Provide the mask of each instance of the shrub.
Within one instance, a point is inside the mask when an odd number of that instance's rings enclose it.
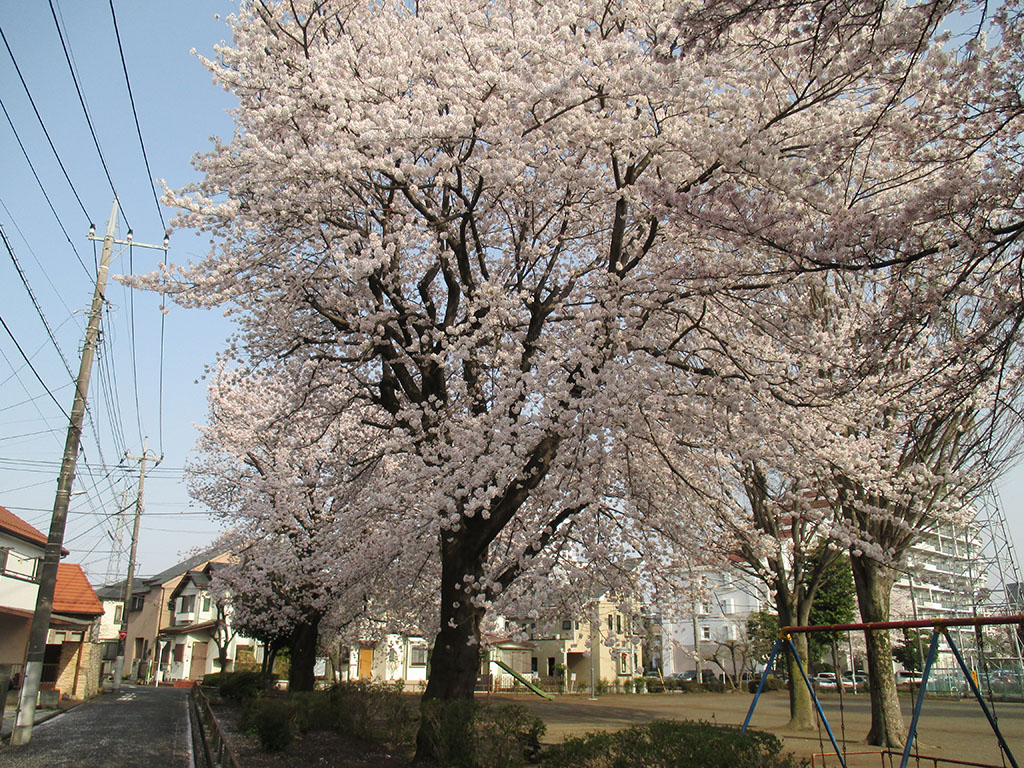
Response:
[[[291,743],[294,735],[297,708],[295,702],[289,698],[267,697],[255,699],[250,706],[248,719],[263,749],[274,752],[281,751]]]
[[[240,671],[242,672],[220,673],[217,677],[217,685],[220,695],[225,698],[237,701],[244,701],[254,698],[267,687],[268,680],[259,672]]]
[[[355,737],[372,740],[385,740],[391,743],[400,743],[411,740],[415,718],[415,708],[410,698],[404,694],[404,685],[400,682],[393,684],[382,684],[363,681],[353,681],[333,686],[329,691],[329,701],[336,728]]]
[[[540,751],[540,738],[546,730],[543,722],[521,705],[481,705],[472,700],[435,700],[422,703],[421,711],[426,737],[430,740],[439,765],[448,768],[521,768],[530,760],[535,760]]]
[[[568,739],[550,749],[544,759],[545,768],[732,768],[737,765],[746,768],[794,768],[807,765],[806,761],[796,761],[793,755],[781,753],[781,743],[774,735],[755,731],[741,733],[738,729],[699,722],[655,721],[613,733],[591,733],[581,737]]]

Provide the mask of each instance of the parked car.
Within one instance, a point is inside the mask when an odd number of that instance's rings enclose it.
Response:
[[[852,688],[855,681],[857,688],[866,687],[868,683],[868,678],[867,674],[859,672],[854,673],[848,672],[844,672],[842,677],[844,685],[844,688]]]
[[[718,680],[718,676],[711,670],[705,668],[702,672],[702,682],[706,683]],[[681,681],[697,682],[697,670],[690,670],[682,674]]]
[[[922,681],[922,675],[920,672],[908,671],[900,671],[896,673],[896,684],[911,684],[920,685]]]
[[[834,672],[820,672],[813,677],[812,680],[813,684],[820,689],[825,690],[838,690],[838,685],[836,675]]]

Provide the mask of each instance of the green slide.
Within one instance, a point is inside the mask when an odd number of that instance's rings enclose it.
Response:
[[[546,692],[541,689],[531,681],[520,674],[503,662],[491,659],[489,663],[494,664],[514,677],[518,681],[534,693],[546,699],[552,700],[555,698],[553,694]]]

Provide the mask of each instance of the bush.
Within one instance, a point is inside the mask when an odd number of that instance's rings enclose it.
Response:
[[[254,698],[267,687],[270,681],[259,672],[241,671],[240,672],[220,673],[215,676],[210,674],[204,678],[204,686],[208,678],[215,677],[219,693],[225,698],[237,701],[246,701]]]
[[[439,765],[448,768],[520,768],[538,757],[540,750],[540,738],[546,730],[543,722],[521,705],[481,705],[472,700],[435,700],[422,703],[421,711],[425,734],[431,743]]]
[[[404,685],[400,682],[393,684],[382,684],[363,681],[353,681],[332,686],[328,693],[329,708],[332,714],[334,726],[341,731],[358,738],[396,743],[412,741],[416,719],[415,707],[411,698],[404,693]]]
[[[264,750],[273,752],[282,751],[291,743],[294,735],[297,707],[295,702],[288,698],[269,697],[255,699],[250,706],[247,719],[260,742]]]
[[[774,735],[755,731],[741,733],[738,729],[699,722],[655,721],[613,733],[592,733],[568,740],[549,749],[543,763],[546,768],[735,768],[794,768],[807,765],[806,761],[796,761],[793,755],[781,753],[781,742]]]

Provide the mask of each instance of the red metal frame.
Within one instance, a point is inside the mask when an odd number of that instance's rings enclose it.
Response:
[[[1017,624],[1024,624],[1024,614],[1002,616],[916,620],[823,625],[789,626],[780,628],[779,633],[780,638],[789,634],[825,631],[877,630],[971,626]]]

